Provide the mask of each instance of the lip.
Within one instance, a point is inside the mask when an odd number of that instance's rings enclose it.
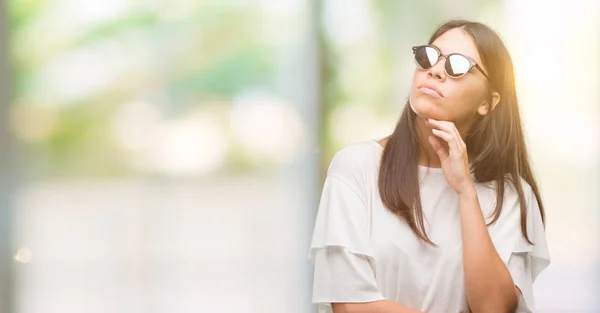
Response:
[[[423,84],[418,87],[418,90],[422,91],[422,92],[430,95],[440,97],[438,98],[442,98],[444,97],[441,91],[436,87],[432,85],[428,84]]]

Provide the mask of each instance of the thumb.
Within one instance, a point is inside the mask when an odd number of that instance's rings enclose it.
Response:
[[[448,155],[448,153],[435,136],[429,136],[428,138],[429,142],[440,159],[441,160],[445,159]]]

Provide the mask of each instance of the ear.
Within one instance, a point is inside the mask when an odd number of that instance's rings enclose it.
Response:
[[[489,105],[487,101],[484,100],[477,110],[478,113],[483,116],[494,110],[496,106],[499,102],[501,98],[498,92],[493,92],[492,95],[492,102],[491,106]]]

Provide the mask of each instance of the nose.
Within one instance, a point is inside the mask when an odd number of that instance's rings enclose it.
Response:
[[[444,81],[446,77],[446,74],[444,68],[446,60],[446,58],[444,57],[440,57],[434,66],[428,69],[427,76],[436,79],[440,81]]]

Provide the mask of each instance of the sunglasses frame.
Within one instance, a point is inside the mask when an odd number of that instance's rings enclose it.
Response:
[[[418,46],[413,46],[412,49],[415,56],[415,63],[419,69],[427,70],[420,65],[416,59],[416,53],[418,49],[428,47],[433,48],[438,54],[438,58],[436,62],[432,66],[432,67],[439,62],[440,58],[443,57],[445,58],[447,63],[448,58],[453,55],[458,55],[463,57],[467,59],[469,63],[469,69],[464,73],[458,76],[453,76],[448,73],[444,63],[444,70],[449,77],[455,78],[459,78],[463,76],[467,73],[474,67],[478,69],[484,76],[488,81],[490,80],[488,76],[482,68],[474,61],[470,58],[466,56],[459,53],[442,54],[440,50],[436,47],[432,45],[420,45]]]

